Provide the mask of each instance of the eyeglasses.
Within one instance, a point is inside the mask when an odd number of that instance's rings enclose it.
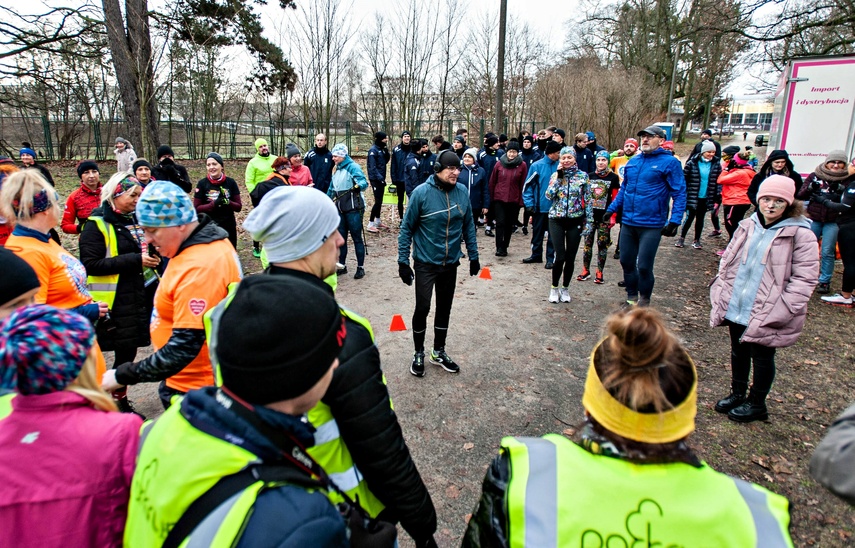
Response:
[[[787,202],[783,199],[770,197],[760,197],[759,202],[765,207],[773,208],[778,209],[783,208],[787,206]]]

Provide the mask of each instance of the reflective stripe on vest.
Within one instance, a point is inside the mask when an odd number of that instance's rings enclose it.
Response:
[[[99,302],[105,302],[111,310],[115,300],[116,291],[119,279],[119,274],[111,274],[113,275],[91,276],[87,276],[87,287],[90,294],[94,301]],[[104,238],[106,250],[106,258],[111,258],[118,255],[117,244],[117,236],[114,227],[110,224],[106,223],[102,217],[91,216],[87,219],[94,222]]]
[[[199,524],[187,538],[184,548],[230,547],[234,545],[241,532],[260,491],[265,484],[260,481],[253,484],[243,491],[235,494],[221,504]]]
[[[502,451],[508,456],[511,475],[507,489],[508,537],[510,547],[535,547],[583,546],[587,547],[680,545],[792,547],[788,532],[789,516],[787,500],[761,487],[728,477],[705,466],[697,468],[682,463],[660,464],[638,464],[615,458],[592,454],[562,436],[548,435],[543,438],[506,438],[502,440]]]

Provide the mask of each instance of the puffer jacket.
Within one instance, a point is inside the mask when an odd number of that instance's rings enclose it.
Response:
[[[718,179],[718,183],[722,188],[722,205],[742,205],[751,203],[747,193],[755,174],[754,170],[749,166],[740,168],[733,168],[728,171],[721,174]]]
[[[680,225],[685,211],[686,199],[685,181],[680,160],[660,147],[654,151],[634,155],[624,166],[623,179],[619,193],[607,210],[607,214],[620,212],[622,224],[639,227],[662,228],[668,223]],[[669,204],[671,200],[670,217],[668,216]]]
[[[461,240],[465,240],[470,262],[478,259],[478,252],[475,226],[469,196],[465,189],[456,184],[450,191],[442,190],[432,174],[424,184],[420,185],[413,191],[401,225],[398,241],[398,263],[409,264],[409,260],[411,245],[413,260],[434,265],[452,265],[458,263],[462,255],[461,248]]]
[[[469,192],[473,214],[480,217],[482,209],[488,208],[490,204],[490,195],[487,177],[483,169],[476,162],[469,166],[463,165],[460,172],[457,183]]]
[[[523,190],[523,202],[525,207],[533,209],[535,213],[544,213],[548,212],[552,205],[552,201],[545,195],[552,176],[557,170],[558,166],[558,160],[553,160],[546,156],[531,165],[528,170]]]
[[[710,163],[710,170],[706,192],[704,197],[699,196],[701,180],[699,164],[701,161],[698,156],[687,161],[683,170],[686,183],[686,193],[687,195],[686,208],[695,208],[699,198],[710,200],[715,199],[717,192],[717,182],[722,170],[720,163],[714,159]]]
[[[721,259],[718,273],[711,283],[710,296],[711,303],[710,326],[715,327],[724,324],[733,296],[741,291],[755,291],[746,330],[741,340],[769,347],[786,347],[794,344],[801,332],[805,321],[808,303],[818,279],[819,271],[819,260],[816,237],[811,230],[809,221],[803,217],[785,219],[767,229],[763,227],[756,213],[740,222]],[[751,260],[752,250],[765,239],[769,239],[765,249]],[[740,269],[751,269],[740,276]],[[770,239],[767,231],[775,231]]]

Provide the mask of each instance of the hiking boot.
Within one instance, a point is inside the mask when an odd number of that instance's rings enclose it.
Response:
[[[697,249],[702,249],[703,247],[700,241],[698,240],[694,240],[692,244],[692,248]]]
[[[732,410],[742,405],[746,400],[747,383],[733,382],[731,393],[726,397],[720,400],[716,403],[714,408],[717,413],[728,413]]]
[[[543,262],[542,258],[540,257],[531,256],[526,258],[522,259],[522,263],[526,264],[541,263]]]
[[[591,275],[589,270],[587,269],[583,269],[582,273],[580,273],[577,277],[577,281],[585,281],[589,279],[590,279]]]
[[[365,276],[365,272],[363,267],[357,267],[356,274],[355,272],[354,279],[360,279],[364,277]]]
[[[570,303],[571,301],[571,297],[569,292],[569,288],[565,287],[561,287],[559,290],[559,298],[560,302],[565,303]]]
[[[508,255],[507,250],[501,249],[500,249],[496,251],[495,256],[500,257],[507,257]]]
[[[594,283],[597,284],[603,284],[604,280],[602,271],[598,270],[597,271],[595,277]]]
[[[816,291],[817,293],[822,294],[828,294],[830,291],[830,283],[828,283],[820,282],[817,286]]]
[[[851,296],[848,298],[844,297],[841,293],[837,293],[832,296],[825,296],[821,297],[822,301],[833,305],[844,306],[853,306],[853,299]]]
[[[684,238],[682,237],[677,237],[674,246],[678,248],[683,248],[684,246]]]
[[[718,237],[722,234],[722,231],[720,230],[713,230],[709,235],[709,237],[713,238]]]
[[[342,267],[336,269],[336,274],[340,276],[348,273],[348,270],[346,266],[342,266]]]
[[[144,422],[147,418],[142,414],[136,411],[133,405],[127,397],[126,395],[122,397],[113,399],[121,413],[135,414],[140,417]]]
[[[553,303],[558,303],[560,299],[559,289],[556,287],[552,287],[550,290],[549,296],[548,298],[548,302]]]
[[[414,354],[410,369],[411,374],[417,377],[423,377],[425,374],[425,370],[424,363],[425,355],[423,351],[418,351],[413,353]]]
[[[734,421],[744,423],[752,422],[760,420],[768,420],[768,413],[765,401],[765,395],[760,396],[756,394],[750,393],[744,403],[728,412],[728,418]]]
[[[261,252],[260,248],[253,248],[252,255],[256,258],[260,258],[261,256]]]
[[[439,349],[433,349],[430,354],[429,358],[430,362],[441,367],[446,371],[452,373],[459,373],[460,368],[446,353],[443,347]]]

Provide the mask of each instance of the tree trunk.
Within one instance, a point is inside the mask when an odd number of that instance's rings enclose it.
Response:
[[[151,40],[149,30],[147,0],[126,0],[125,4],[127,21],[123,17],[118,0],[102,0],[109,43],[128,128],[128,138],[140,154],[144,154],[150,158],[154,158],[156,147],[160,145],[159,132],[159,117],[155,96],[155,85],[153,72]]]

